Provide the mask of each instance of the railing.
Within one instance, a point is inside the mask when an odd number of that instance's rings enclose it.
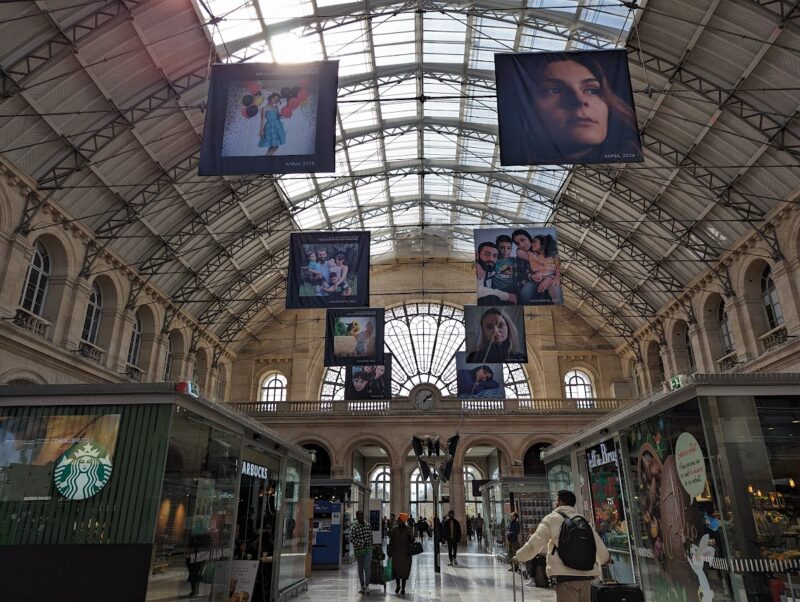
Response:
[[[760,336],[759,339],[763,346],[764,352],[767,352],[784,344],[788,341],[788,333],[785,325],[781,325]]]
[[[46,339],[51,324],[39,316],[23,308],[18,307],[14,316],[13,323],[18,326],[33,333],[34,334]]]
[[[598,414],[618,409],[627,405],[634,400],[604,398],[600,399],[511,399],[493,400],[481,399],[461,400],[454,398],[443,398],[429,413],[459,413],[471,415],[493,414],[500,415],[572,413],[581,414]],[[261,415],[296,417],[306,415],[370,415],[374,416],[408,414],[420,415],[419,411],[414,408],[411,401],[405,398],[397,398],[390,400],[374,400],[352,401],[337,400],[329,401],[298,401],[270,402],[248,401],[229,402],[225,404],[238,411],[256,416]]]
[[[137,382],[141,381],[144,371],[143,369],[133,364],[127,363],[126,368],[125,374],[132,380]]]
[[[101,364],[105,351],[92,343],[84,340],[81,340],[79,344],[78,351],[80,355],[96,363]]]
[[[723,372],[733,369],[738,363],[737,355],[735,351],[722,357],[717,360],[717,364],[720,371]]]

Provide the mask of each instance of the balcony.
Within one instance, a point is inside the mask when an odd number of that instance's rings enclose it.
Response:
[[[125,373],[132,381],[137,382],[141,381],[143,376],[144,370],[133,364],[127,363]]]
[[[42,338],[47,338],[48,332],[51,324],[39,316],[23,308],[18,307],[13,320],[14,324]]]
[[[731,370],[735,368],[738,363],[737,353],[734,351],[720,358],[716,361],[718,368],[720,372],[726,372]]]
[[[526,415],[561,414],[600,415],[626,406],[634,400],[605,398],[597,399],[509,399],[500,400],[478,399],[463,400],[452,398],[443,398],[430,412],[424,412],[425,415],[450,415],[454,414],[475,415]],[[415,409],[410,399],[398,398],[393,400],[325,401],[298,401],[270,402],[248,401],[230,402],[226,404],[236,410],[257,417],[356,416],[370,415],[375,416],[402,415],[406,414],[418,416],[423,413]]]
[[[788,333],[785,325],[779,325],[779,326],[760,336],[759,339],[762,345],[764,352],[768,352],[784,344],[788,341]]]
[[[101,365],[105,352],[103,349],[85,340],[81,340],[77,351],[81,356]]]

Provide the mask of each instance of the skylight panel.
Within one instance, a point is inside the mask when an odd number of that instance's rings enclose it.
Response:
[[[629,28],[626,24],[630,13],[629,9],[621,5],[613,6],[606,3],[601,6],[595,7],[583,7],[580,13],[580,19],[585,22],[590,23],[594,23],[614,29],[618,31]]]
[[[396,226],[404,226],[419,225],[419,208],[417,204],[412,206],[406,206],[393,210],[393,220]]]
[[[323,56],[320,40],[317,34],[306,36],[302,35],[303,27],[283,34],[275,35],[271,37],[271,43],[275,57],[277,62],[286,63],[297,63],[322,60]]]
[[[530,182],[535,186],[552,190],[554,194],[559,189],[567,175],[567,170],[556,166],[544,166],[532,172]]]
[[[489,207],[507,212],[516,213],[519,208],[520,199],[519,195],[498,187],[496,186],[491,186],[489,194]]]
[[[304,177],[298,174],[285,177],[280,180],[286,194],[290,199],[300,197],[305,195],[314,189],[314,183],[310,177]]]
[[[311,0],[294,0],[291,2],[275,2],[272,0],[258,0],[260,6],[260,10],[266,24],[274,24],[283,22],[300,17],[313,16],[313,6]],[[219,0],[226,1],[229,6],[231,0]]]
[[[469,241],[454,237],[451,240],[451,245],[455,253],[462,255],[467,255],[472,256],[475,252],[475,248],[473,243]]]
[[[416,159],[418,155],[417,143],[418,135],[416,130],[399,135],[386,137],[384,144],[387,161],[399,161],[411,159]]]
[[[449,224],[452,221],[451,216],[449,211],[445,211],[437,207],[425,206],[424,215],[425,223]]]
[[[378,67],[387,65],[408,64],[415,62],[415,47],[414,43],[404,43],[402,44],[396,44],[377,46],[374,48],[375,62]]]
[[[358,128],[371,127],[377,125],[377,118],[373,103],[370,99],[363,102],[356,102],[342,103],[338,104],[338,108],[344,127],[347,131]]]
[[[425,194],[444,196],[452,196],[453,177],[451,175],[433,174],[425,176],[424,183],[424,190]]]
[[[447,135],[426,129],[424,136],[424,155],[426,159],[454,159],[456,155],[456,135]]]
[[[461,163],[478,167],[486,168],[491,166],[493,160],[495,148],[495,144],[491,142],[469,138],[462,138],[462,142],[461,146],[459,159]]]
[[[318,206],[313,206],[296,214],[295,219],[302,230],[303,229],[314,229],[322,227],[326,223],[322,212]]]
[[[352,170],[364,169],[377,166],[380,162],[380,148],[376,140],[371,140],[363,143],[348,146],[348,153],[350,160]]]
[[[414,39],[415,33],[414,14],[396,14],[386,18],[374,25],[372,31],[375,60],[377,66],[396,64],[414,63],[415,59],[415,46]]]
[[[262,30],[255,8],[249,3],[238,5],[232,10],[231,3],[226,0],[210,0],[208,6],[214,16],[221,18],[220,22],[213,26],[206,25],[206,28],[210,31],[217,46],[222,47],[224,43],[252,35]],[[209,19],[208,14],[203,10],[203,19]]]
[[[484,203],[485,201],[487,186],[485,182],[462,177],[455,180],[455,186],[456,194],[464,201],[470,203]]]
[[[381,114],[384,119],[392,119],[414,117],[417,115],[418,105],[418,101],[414,100],[407,101],[381,101]]]
[[[347,190],[342,193],[336,195],[324,201],[325,208],[330,218],[340,218],[353,213],[357,210],[355,199],[352,190]]]
[[[565,51],[567,44],[567,38],[563,36],[559,36],[549,32],[533,28],[526,27],[523,32],[519,48],[519,52],[536,51]]]
[[[467,100],[464,115],[464,121],[489,124],[495,126],[497,125],[497,108],[496,99],[492,98],[471,98]],[[475,87],[470,86],[466,95],[471,96],[480,94]]]
[[[388,254],[392,252],[394,248],[394,243],[391,239],[379,242],[371,242],[370,248],[371,250],[371,256],[375,257]]]
[[[580,0],[533,0],[528,2],[530,7],[532,3],[539,7],[544,7],[549,10],[553,10],[566,13],[575,14],[580,4]]]
[[[541,203],[527,198],[522,198],[520,205],[520,210],[519,214],[523,222],[541,223],[542,224],[546,223],[550,218],[551,210],[547,205]]]
[[[388,224],[388,216],[381,213],[374,215],[364,220],[364,225],[365,229],[371,230],[375,230],[385,228]]]
[[[464,58],[466,33],[466,17],[459,15],[446,15],[442,17],[427,14],[422,24],[424,28],[423,39],[423,60],[427,62],[450,63],[462,63]]]
[[[364,207],[379,206],[387,203],[386,189],[386,185],[384,179],[359,185],[357,190],[359,203]]]
[[[324,34],[324,42],[329,60],[339,60],[339,77],[370,71],[371,65],[368,52],[367,35],[363,23],[358,21],[328,30]]]
[[[408,175],[392,177],[389,180],[389,191],[392,198],[396,198],[406,196],[419,196],[419,189],[418,176],[414,174],[412,175]]]

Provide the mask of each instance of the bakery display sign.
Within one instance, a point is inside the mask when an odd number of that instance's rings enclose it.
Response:
[[[689,433],[683,432],[677,439],[675,447],[675,453],[678,475],[681,485],[691,498],[696,498],[702,495],[706,487],[707,477],[702,448],[696,438]]]

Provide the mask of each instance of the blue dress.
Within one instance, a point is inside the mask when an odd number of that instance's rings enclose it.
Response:
[[[266,108],[265,115],[264,134],[259,140],[258,146],[263,148],[276,147],[285,144],[286,140],[285,130],[283,125],[277,108]]]

